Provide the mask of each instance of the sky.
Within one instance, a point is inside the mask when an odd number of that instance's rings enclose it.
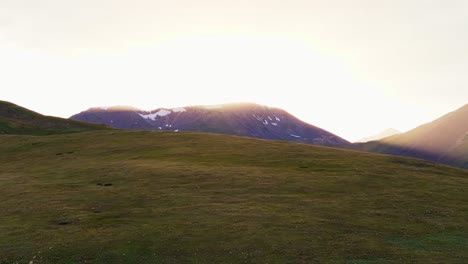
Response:
[[[406,131],[437,118],[468,103],[468,0],[242,0],[40,0],[0,0],[0,100],[10,101],[43,114],[66,117],[96,106],[132,106],[147,110],[159,108],[239,102],[251,102],[282,108],[303,120],[352,141],[392,128]]]

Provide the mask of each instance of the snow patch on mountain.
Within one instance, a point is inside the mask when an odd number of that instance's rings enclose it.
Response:
[[[168,115],[172,113],[170,110],[162,109],[155,113],[156,116],[164,116]]]
[[[172,111],[164,109],[162,109],[154,113],[150,114],[138,114],[142,117],[146,119],[150,119],[154,121],[158,116],[162,116],[160,117],[166,116],[172,113]]]
[[[252,114],[252,118],[253,117],[258,121],[265,125],[269,125],[270,124],[274,126],[278,126],[278,122],[280,122],[280,118],[279,118],[275,116],[274,117],[273,119],[271,116],[267,116],[267,118],[264,118],[259,116],[255,114]],[[271,122],[274,121],[276,122]]]
[[[254,114],[251,115],[257,120],[261,122],[263,122],[263,119],[260,117]]]

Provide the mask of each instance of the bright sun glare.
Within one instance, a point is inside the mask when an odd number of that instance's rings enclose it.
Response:
[[[392,128],[405,131],[432,120],[465,103],[468,96],[466,67],[467,63],[467,1],[353,1],[111,1],[70,1],[50,0],[44,1],[0,1],[0,83],[2,98],[44,114],[67,117],[94,106],[128,105],[148,110],[164,107],[241,102],[252,102],[282,108],[301,119],[350,140],[358,139]]]
[[[63,55],[39,53],[31,57],[31,53],[18,55],[35,58],[27,64],[15,65],[30,74],[29,78],[21,78],[9,75],[11,86],[42,87],[47,86],[57,94],[69,97],[66,107],[59,107],[71,111],[60,115],[66,117],[92,106],[115,105],[130,105],[145,109],[234,102],[251,102],[283,108],[305,121],[352,140],[362,136],[376,132],[370,126],[366,132],[366,123],[356,125],[357,116],[373,115],[368,109],[385,107],[385,98],[354,76],[350,69],[337,58],[316,52],[303,41],[296,41],[281,39],[226,37],[195,37],[168,40],[152,46],[113,53],[99,54],[81,51],[72,55]],[[31,93],[31,101],[48,95],[41,94],[41,88]],[[371,118],[374,122],[368,126],[389,122],[378,117]],[[45,114],[58,115],[56,103]],[[349,98],[362,98],[361,103],[357,103]]]

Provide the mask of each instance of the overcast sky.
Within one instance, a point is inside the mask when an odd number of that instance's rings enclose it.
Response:
[[[66,117],[93,106],[130,105],[148,110],[156,108],[244,101],[280,107],[304,120],[350,140],[355,140],[391,127],[404,131],[436,118],[468,103],[468,0],[329,0],[309,1],[242,0],[238,1],[210,0],[163,1],[153,0],[0,0],[0,99],[13,102],[44,114]]]

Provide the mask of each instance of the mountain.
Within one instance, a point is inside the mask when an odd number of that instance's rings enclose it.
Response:
[[[161,108],[151,111],[145,111],[127,107],[93,108],[70,117],[71,119],[94,123],[103,124],[117,128],[141,130],[159,130],[207,132],[274,140],[282,140],[330,146],[348,143],[347,141],[327,131],[304,122],[281,109],[247,103],[229,104],[211,106],[193,106],[169,109]]]
[[[358,143],[363,143],[371,141],[379,140],[384,138],[398,134],[402,133],[401,132],[397,130],[392,128],[389,128],[377,134],[370,136],[366,137],[356,141]]]
[[[71,120],[56,117],[46,116],[40,114],[12,103],[4,101],[0,101],[0,134],[19,134],[40,135],[57,134],[106,129],[110,129],[110,127]]]
[[[219,134],[113,130],[42,137],[22,135],[0,136],[0,175],[2,190],[0,194],[0,263],[225,263],[464,263],[468,258],[467,205],[468,171],[420,160],[280,141],[270,141]]]
[[[447,164],[463,168],[468,168],[468,103],[466,105],[431,122],[418,127],[408,132],[385,138],[381,140],[362,143],[353,144],[352,148],[358,150],[420,158],[440,163]]]

